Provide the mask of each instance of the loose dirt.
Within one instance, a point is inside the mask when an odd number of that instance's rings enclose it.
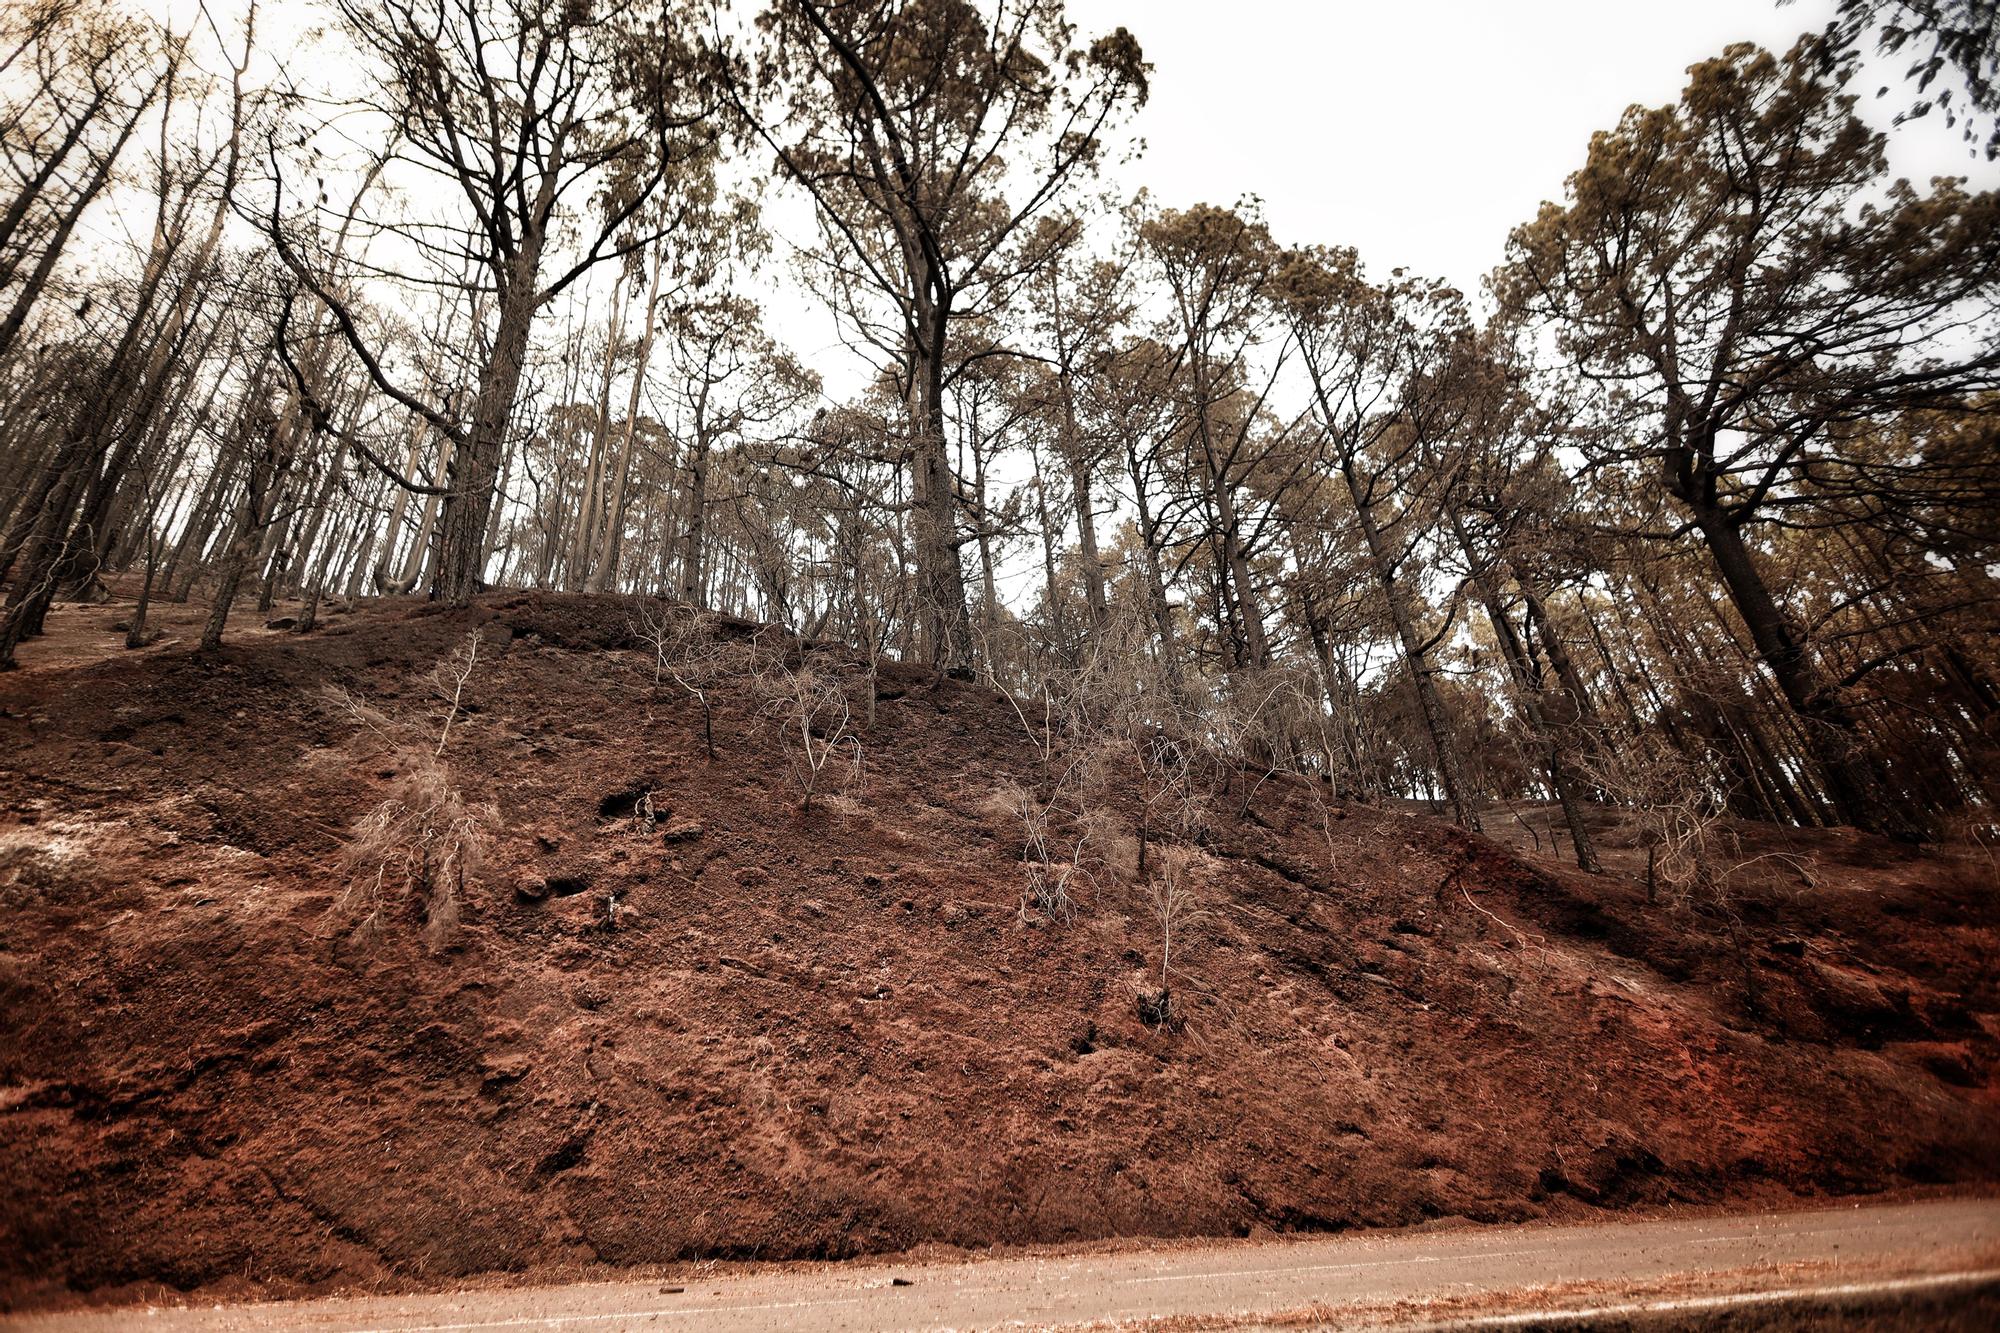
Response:
[[[1651,906],[1631,873],[1583,877],[1547,854],[1468,835],[1421,815],[1351,803],[1301,779],[1235,773],[1205,839],[1220,867],[1175,947],[1174,1027],[1141,1020],[1160,941],[1142,887],[1106,874],[1067,923],[1022,911],[1021,837],[994,794],[1039,779],[1037,756],[1014,711],[991,689],[885,665],[859,782],[800,815],[777,739],[744,680],[715,693],[716,760],[704,756],[699,708],[653,682],[620,599],[496,593],[459,612],[396,603],[333,616],[310,636],[247,628],[215,655],[174,642],[123,654],[116,607],[64,607],[0,687],[0,1280],[13,1309],[199,1291],[204,1298],[607,1277],[663,1265],[1407,1225],[1434,1219],[1582,1219],[1679,1201],[1743,1203],[2000,1180],[1994,862],[1977,846],[1910,851],[1865,836],[1740,827],[1746,868],[1734,924]],[[339,692],[392,719],[435,726],[430,671],[476,628],[483,656],[443,759],[492,839],[441,948],[428,948],[417,904],[396,899],[372,939],[347,930],[343,846],[406,770]]]
[[[533,1288],[61,1315],[23,1321],[23,1333],[102,1333],[139,1318],[155,1333],[256,1333],[277,1329],[338,1333],[464,1333],[503,1328],[561,1330],[696,1327],[707,1333],[772,1333],[801,1328],[837,1333],[999,1328],[1198,1330],[1285,1328],[1874,1328],[1987,1330],[2000,1303],[2000,1201],[1949,1201],[1768,1215],[1681,1217],[1580,1226],[1436,1227],[1328,1238],[1274,1239],[1095,1254],[1049,1254],[959,1262],[777,1264],[725,1275],[689,1268],[671,1279]]]

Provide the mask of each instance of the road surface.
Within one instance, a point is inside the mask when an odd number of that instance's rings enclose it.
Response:
[[[772,1333],[776,1330],[924,1330],[1091,1324],[1114,1327],[1164,1316],[1190,1317],[1180,1327],[1257,1326],[1260,1320],[1471,1327],[1679,1327],[1690,1317],[1730,1317],[1733,1327],[1792,1326],[1769,1313],[1806,1300],[1820,1314],[1790,1316],[1818,1327],[1826,1310],[1928,1302],[1937,1309],[1973,1302],[1984,1312],[2000,1310],[2000,1200],[1954,1200],[1786,1213],[1679,1218],[1564,1227],[1464,1228],[1151,1248],[1139,1251],[957,1262],[793,1265],[704,1278],[698,1268],[647,1281],[195,1308],[155,1307],[1,1320],[10,1327],[56,1333],[102,1330],[302,1330],[308,1333],[471,1333],[476,1330],[547,1330],[575,1333],[636,1329]],[[1596,1319],[1547,1318],[1547,1314],[1595,1309]]]

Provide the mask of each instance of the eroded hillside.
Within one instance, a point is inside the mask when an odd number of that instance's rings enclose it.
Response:
[[[986,687],[885,665],[871,722],[857,704],[860,774],[801,811],[766,696],[725,675],[712,689],[714,760],[690,694],[658,689],[623,600],[495,593],[458,612],[384,606],[338,617],[314,635],[245,633],[219,653],[116,653],[112,608],[65,608],[41,662],[1,680],[0,1261],[18,1300],[135,1285],[429,1284],[481,1273],[570,1274],[691,1257],[786,1258],[901,1249],[1411,1223],[1439,1216],[1508,1220],[1664,1203],[1982,1181],[2000,1176],[1991,865],[1976,848],[1914,854],[1853,834],[1824,835],[1740,880],[1741,948],[1721,923],[1652,907],[1630,876],[1583,877],[1425,818],[1343,802],[1300,778],[1239,773],[1215,799],[1173,960],[1174,1022],[1141,1016],[1159,967],[1160,923],[1128,864],[1075,884],[1072,919],[1023,910],[1022,834],[1001,793],[1041,781],[1039,756],[1014,709]],[[408,773],[379,723],[436,725],[434,668],[478,629],[482,652],[442,758],[490,843],[432,948],[411,904],[392,899],[372,936],[351,930],[352,830]]]

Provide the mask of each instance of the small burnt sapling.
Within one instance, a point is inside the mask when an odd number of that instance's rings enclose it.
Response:
[[[860,781],[864,747],[853,727],[853,715],[844,680],[835,665],[809,650],[800,650],[795,660],[783,652],[772,657],[757,675],[757,689],[763,700],[760,714],[774,726],[793,784],[800,793],[800,813],[810,813],[814,796],[831,782],[846,787]]]
[[[1209,913],[1199,903],[1200,886],[1212,869],[1209,856],[1192,847],[1176,845],[1163,848],[1158,857],[1158,872],[1146,885],[1147,900],[1160,934],[1158,989],[1151,992],[1141,991],[1138,997],[1139,1016],[1151,1026],[1174,1026],[1182,1017],[1172,1001],[1173,953],[1177,934],[1184,945],[1186,930]]]
[[[646,605],[628,622],[631,632],[652,654],[652,682],[656,691],[668,680],[694,700],[701,709],[704,747],[708,759],[716,759],[713,726],[713,691],[730,668],[742,666],[740,649],[719,637],[717,616],[689,605]]]

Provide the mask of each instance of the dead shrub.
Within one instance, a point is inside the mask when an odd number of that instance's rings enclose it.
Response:
[[[1237,818],[1248,817],[1255,793],[1279,770],[1305,771],[1309,766],[1306,755],[1325,756],[1331,773],[1332,747],[1315,677],[1297,668],[1274,666],[1231,672],[1201,717],[1201,728],[1209,750],[1224,767],[1222,786],[1229,787],[1229,769],[1241,764],[1259,775],[1254,782],[1246,782],[1238,803]]]
[[[1067,813],[1072,823],[1092,828],[1096,861],[1109,862],[1114,845],[1109,812],[1136,797],[1138,807],[1132,829],[1136,877],[1147,879],[1149,850],[1157,840],[1194,840],[1209,823],[1215,785],[1224,772],[1215,738],[1198,703],[1177,683],[1150,648],[1150,628],[1130,608],[1112,616],[1076,667],[1051,669],[1040,678],[1034,701],[1027,706],[1007,695],[1026,736],[1035,745],[1044,776],[1045,807]]]
[[[1077,801],[1078,785],[1059,781],[1049,799],[1017,783],[1005,781],[995,793],[995,804],[1022,829],[1022,862],[1025,884],[1018,915],[1025,921],[1033,911],[1050,920],[1071,923],[1077,910],[1076,892],[1086,886],[1095,887],[1098,874],[1109,865],[1108,844],[1113,832],[1101,809]]]
[[[1625,810],[1626,831],[1647,856],[1646,881],[1647,901],[1684,918],[1705,917],[1721,927],[1728,938],[1741,975],[1746,1004],[1753,1013],[1759,1009],[1759,989],[1746,930],[1732,885],[1744,862],[1740,845],[1725,829],[1720,802],[1709,791],[1702,771],[1686,756],[1649,736],[1618,747],[1605,746],[1581,761],[1584,774]]]
[[[1623,810],[1623,842],[1646,851],[1648,902],[1663,902],[1674,910],[1692,910],[1717,900],[1727,876],[1717,865],[1720,806],[1707,791],[1701,772],[1683,755],[1662,745],[1636,741],[1628,745],[1601,748],[1581,761],[1585,776]]]
[[[1201,904],[1202,891],[1213,871],[1212,859],[1195,848],[1177,845],[1163,848],[1158,858],[1158,873],[1146,884],[1147,900],[1160,937],[1158,991],[1139,995],[1140,1017],[1153,1026],[1170,1026],[1178,1017],[1172,1001],[1173,953],[1177,934],[1184,938],[1188,928],[1209,913]]]
[[[863,745],[853,726],[853,713],[843,677],[833,668],[804,653],[795,663],[781,656],[771,660],[757,676],[757,690],[763,700],[759,713],[773,725],[794,786],[800,792],[800,812],[809,814],[815,794],[827,787],[845,790],[859,783],[863,773]]]
[[[443,947],[456,927],[468,881],[480,868],[495,818],[490,809],[470,807],[453,781],[448,767],[436,756],[418,749],[401,752],[404,769],[393,781],[389,794],[356,824],[341,852],[341,868],[346,887],[333,911],[359,938],[382,934],[388,916],[401,903],[414,908],[425,944],[433,950]]]
[[[746,648],[722,638],[717,629],[719,618],[710,612],[686,605],[647,605],[628,622],[631,633],[652,655],[652,681],[656,689],[669,680],[701,708],[705,752],[710,760],[716,757],[713,730],[713,691],[730,674],[749,670]]]
[[[493,806],[468,803],[443,755],[479,660],[480,638],[477,630],[451,655],[431,672],[432,693],[444,705],[433,742],[427,726],[395,719],[343,690],[329,693],[378,743],[376,763],[385,756],[394,770],[387,795],[355,824],[342,848],[339,862],[344,888],[328,914],[329,921],[355,938],[378,939],[398,914],[414,920],[428,949],[442,949],[456,928],[469,883],[479,870],[499,816]]]

